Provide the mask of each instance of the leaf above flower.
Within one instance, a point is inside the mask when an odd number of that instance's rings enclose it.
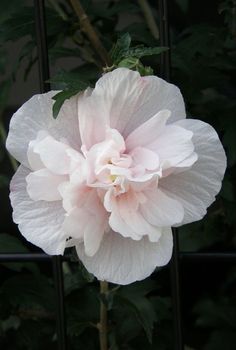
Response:
[[[119,65],[119,64],[122,59],[134,57],[132,58],[141,58],[145,56],[158,55],[163,52],[167,51],[170,48],[166,47],[145,47],[144,45],[140,45],[132,47],[130,47],[131,43],[131,37],[129,33],[126,33],[120,37],[115,44],[110,52],[111,58],[113,62],[115,65]]]
[[[55,100],[55,102],[53,105],[53,118],[57,118],[57,117],[62,106],[65,100],[67,100],[81,91],[85,90],[89,85],[90,84],[81,80],[76,75],[76,74],[66,72],[62,72],[50,80],[49,81],[49,82],[54,84],[59,87],[64,88],[64,90],[59,92],[54,96],[53,95],[53,100]]]

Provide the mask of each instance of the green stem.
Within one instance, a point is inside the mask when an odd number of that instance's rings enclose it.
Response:
[[[3,123],[1,116],[0,114],[0,139],[1,139],[3,144],[5,145],[7,136]],[[17,161],[10,155],[11,154],[7,152],[10,162],[14,171],[16,171],[18,167],[18,165]]]
[[[107,308],[105,304],[104,304],[102,300],[100,303],[100,317],[99,332],[100,346],[100,350],[108,350],[108,344],[107,331],[108,333],[107,326],[108,319],[107,314]],[[106,295],[108,292],[108,282],[104,281],[100,281],[100,293]]]

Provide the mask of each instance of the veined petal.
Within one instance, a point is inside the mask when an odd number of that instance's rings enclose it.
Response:
[[[63,229],[67,232],[68,236],[72,237],[74,239],[81,240],[84,242],[85,252],[88,256],[93,256],[98,250],[105,231],[107,228],[107,214],[102,206],[97,194],[96,190],[90,190],[85,201],[81,203],[80,207],[74,207],[66,218],[63,225]],[[93,202],[91,206],[91,201]]]
[[[72,209],[76,207],[79,208],[83,206],[90,191],[88,187],[83,184],[74,184],[69,181],[65,181],[67,182],[63,182],[59,185],[58,190],[62,198],[62,205],[66,212],[71,212]]]
[[[13,210],[13,221],[19,225],[19,229],[22,234],[27,240],[41,248],[48,254],[54,255],[63,254],[66,244],[67,234],[62,230],[62,226],[64,219],[65,212],[60,201],[55,201],[51,202],[45,201],[34,201],[30,199],[26,189],[26,181],[25,179],[29,173],[29,170],[23,166],[20,166],[14,176],[11,182],[11,190],[10,197]]]
[[[109,224],[112,230],[113,230],[118,234],[119,234],[125,238],[130,238],[133,240],[140,240],[142,237],[143,236],[134,231],[130,225],[126,222],[120,214],[118,210],[113,210],[109,218]]]
[[[109,220],[109,224],[112,229],[116,232],[120,233],[124,237],[129,237],[135,240],[138,240],[147,235],[151,241],[158,241],[161,235],[162,229],[159,227],[154,226],[147,221],[139,210],[139,201],[140,197],[135,193],[129,190],[128,192],[120,196],[113,198],[112,211]],[[107,204],[109,208],[109,204],[105,203]]]
[[[182,221],[184,216],[184,209],[182,205],[179,201],[175,200],[169,196],[167,196],[164,192],[157,188],[158,189],[153,188],[143,192],[147,199],[144,204],[140,204],[140,211],[145,219],[151,224],[157,226],[161,227],[172,226]]]
[[[184,217],[180,225],[199,220],[206,214],[206,209],[214,200],[221,187],[221,183],[226,167],[226,156],[222,145],[215,130],[207,123],[197,120],[188,119],[177,122],[177,125],[194,132],[193,140],[195,151],[198,155],[198,159],[191,168],[178,174],[172,174],[164,178],[160,179],[159,184],[160,188],[169,196],[178,201],[183,205],[185,212]]]
[[[106,124],[122,133],[130,117],[134,112],[138,105],[141,94],[146,85],[142,79],[139,73],[125,68],[120,68],[103,75],[97,82],[91,98],[92,99],[100,100],[96,107],[96,110],[99,115],[103,115],[104,120]]]
[[[67,176],[63,176],[53,174],[47,169],[41,169],[34,172],[29,173],[26,179],[27,187],[27,191],[30,198],[35,201],[41,200],[48,201],[54,201],[61,200],[62,198],[58,190],[59,185],[63,182],[67,180]]]
[[[52,116],[52,106],[54,102],[52,98],[58,91],[51,91],[44,94],[34,96],[24,104],[22,106],[13,116],[10,123],[10,127],[6,145],[9,152],[20,162],[25,166],[30,167],[28,160],[27,153],[29,142],[36,139],[38,132],[42,130],[48,131],[49,134],[57,139],[65,138],[70,141],[70,146],[78,150],[80,149],[81,143],[79,132],[78,117],[77,107],[78,101],[78,96],[74,96],[69,100],[65,101],[56,120]]]
[[[150,170],[154,170],[158,168],[159,166],[159,159],[158,155],[154,152],[146,148],[141,147],[137,147],[133,149],[130,154],[132,157],[134,164],[138,165],[142,165],[145,169]]]
[[[150,242],[147,236],[136,242],[132,239],[123,237],[118,233],[111,231],[105,234],[100,247],[96,254],[92,257],[86,256],[83,243],[77,245],[76,248],[79,257],[87,269],[92,273],[100,280],[105,280],[109,282],[125,285],[148,277],[154,270],[158,266],[162,266],[167,264],[171,257],[173,245],[171,229],[166,227],[157,243]]]
[[[29,144],[27,152],[27,156],[29,164],[32,170],[38,170],[44,168],[45,168],[45,166],[42,161],[39,155],[40,154],[35,153],[34,150],[36,144],[47,136],[48,136],[48,133],[46,131],[42,130],[43,131],[38,132],[36,139],[29,142]]]
[[[190,131],[176,125],[167,125],[158,136],[156,140],[148,145],[147,147],[151,150],[157,153],[159,157],[160,163],[163,169],[167,169],[171,167],[181,166],[182,162],[191,155],[194,151],[194,146],[192,141],[193,133]]]
[[[107,224],[106,222],[100,222],[98,223],[96,219],[94,220],[90,220],[87,222],[87,226],[85,227],[84,238],[84,243],[85,251],[86,255],[91,256],[95,256],[93,255],[97,252],[99,248],[104,235]]]
[[[155,76],[146,76],[141,78],[141,83],[143,87],[142,91],[134,108],[134,112],[130,115],[130,119],[126,120],[125,126],[121,129],[121,121],[119,121],[117,128],[121,131],[125,139],[131,132],[151,118],[160,111],[164,110],[168,110],[172,113],[168,120],[168,124],[178,120],[186,118],[185,106],[182,95],[178,87],[172,84],[171,84],[160,78]]]
[[[89,97],[80,99],[79,111],[80,130],[83,142],[88,149],[94,144],[102,141],[105,137],[105,130],[107,125],[119,131],[125,138],[140,125],[144,123],[155,115],[160,111],[166,109],[170,110],[171,114],[170,120],[173,121],[185,118],[185,108],[182,96],[178,88],[155,76],[151,76],[141,77],[139,73],[125,68],[119,68],[111,72],[104,74],[98,81],[94,89]]]
[[[67,145],[54,139],[53,137],[48,136],[35,144],[34,148],[34,152],[39,155],[41,160],[45,166],[47,168],[54,173],[62,175],[65,174],[69,174],[71,167],[71,159],[67,152],[70,147]]]
[[[84,213],[82,213],[80,208],[75,207],[70,211],[69,215],[66,215],[63,224],[63,229],[71,239],[79,240],[83,241],[84,235],[84,220],[86,220]]]
[[[91,96],[87,96],[85,93],[81,98],[78,105],[78,109],[79,123],[80,132],[82,143],[86,148],[88,150],[94,145],[104,140],[106,135],[106,128],[109,124],[109,117],[108,112],[104,103],[103,98],[99,98],[93,94]]]
[[[144,147],[155,141],[165,125],[167,121],[170,117],[171,113],[169,110],[161,110],[153,116],[153,117],[146,121],[129,134],[125,141],[127,151],[131,151],[133,149],[137,147]]]

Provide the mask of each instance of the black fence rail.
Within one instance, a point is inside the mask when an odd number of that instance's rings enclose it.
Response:
[[[183,323],[181,313],[181,267],[181,263],[196,262],[194,263],[205,262],[213,263],[216,262],[236,262],[236,253],[208,252],[201,253],[197,252],[179,252],[178,231],[173,228],[174,245],[173,254],[170,266],[172,297],[173,322],[174,350],[184,350]],[[0,262],[52,262],[53,268],[53,277],[55,289],[56,303],[56,314],[58,350],[67,350],[66,327],[66,321],[64,299],[64,289],[63,282],[62,261],[70,261],[70,256],[49,256],[44,253],[16,253],[12,254],[0,254]],[[34,0],[35,12],[36,36],[38,54],[40,85],[40,93],[50,91],[50,84],[47,82],[50,76],[49,69],[47,39],[45,16],[45,7],[44,0]],[[160,45],[170,47],[168,15],[168,0],[158,0],[158,5],[160,37]],[[170,80],[170,50],[161,54],[160,65],[160,76],[166,80]]]

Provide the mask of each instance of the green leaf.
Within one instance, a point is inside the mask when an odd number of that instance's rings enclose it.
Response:
[[[76,86],[77,86],[76,88],[62,91],[53,96],[53,100],[55,100],[55,102],[53,105],[53,118],[56,119],[59,113],[61,108],[65,101],[65,100],[70,99],[70,98],[78,93],[88,87],[86,83],[80,82],[80,86],[78,82],[77,82]]]
[[[138,59],[135,57],[129,57],[124,59],[119,62],[118,67],[123,67],[131,69],[137,67],[137,66],[139,63],[139,59]]]
[[[80,91],[78,90],[64,90],[66,91],[62,91],[56,94],[53,98],[55,101],[53,105],[53,118],[56,119],[59,113],[61,108],[65,101],[65,100],[69,99],[73,96],[77,94]]]
[[[126,33],[118,39],[116,44],[113,47],[110,53],[113,63],[119,67],[133,68],[138,65],[138,63],[137,59],[147,56],[157,55],[168,50],[168,48],[166,47],[145,47],[142,45],[131,48],[130,49],[131,39],[130,34]]]
[[[1,23],[0,30],[0,41],[6,41],[10,40],[15,41],[27,35],[34,35],[35,31],[34,24],[34,11],[33,7],[26,7],[18,6],[9,19],[9,17],[4,21]]]
[[[153,75],[153,69],[149,66],[143,66],[140,61],[139,64],[137,67],[137,69],[141,76],[146,76]]]
[[[171,304],[171,299],[166,297],[155,296],[150,298],[150,301],[152,304],[156,313],[157,320],[159,324],[165,320],[170,320],[172,319]]]
[[[88,284],[88,283],[93,281],[94,279],[93,275],[92,275],[87,272],[88,273],[86,274],[90,276],[90,280],[88,280],[88,276],[86,276],[85,277],[84,272],[82,268],[80,268],[81,264],[77,264],[76,269],[77,267],[77,271],[65,274],[64,279],[65,291],[65,295],[69,295],[70,294],[74,291],[82,288]]]
[[[81,80],[80,80],[78,72],[77,74],[62,71],[54,77],[48,81],[52,83],[53,84],[55,89],[55,85],[60,85],[64,90],[59,92],[54,97],[53,95],[53,100],[55,100],[55,103],[53,105],[53,118],[57,118],[57,117],[62,106],[65,100],[69,99],[81,91],[86,89],[89,85],[88,83]]]
[[[156,320],[156,315],[152,305],[148,299],[144,297],[136,295],[135,294],[129,297],[125,297],[120,293],[116,293],[118,294],[114,297],[116,298],[128,308],[133,312],[137,320],[143,328],[146,334],[147,338],[150,343],[152,342],[152,335],[154,324]]]
[[[125,52],[129,49],[131,42],[131,38],[129,34],[130,33],[125,33],[119,38],[118,39],[116,43],[111,50],[110,55],[113,62],[117,64],[124,56],[123,55],[124,51]]]
[[[130,57],[123,59],[120,63],[119,61],[118,67],[123,67],[131,69],[136,70],[139,72],[141,76],[144,76],[153,75],[153,70],[151,67],[143,65],[138,58],[134,57]]]
[[[150,343],[152,342],[152,334],[154,323],[157,320],[155,311],[151,302],[146,295],[156,290],[157,286],[155,282],[147,278],[145,281],[139,282],[132,283],[132,284],[119,289],[113,296],[114,301],[113,304],[116,309],[117,301],[127,308],[132,312],[139,324],[144,330],[146,334],[147,338]],[[127,325],[133,332],[137,331],[137,327],[128,324],[133,320],[127,320]]]
[[[132,56],[132,57],[141,58],[147,56],[158,55],[170,49],[167,47],[147,47],[139,46],[141,47],[137,47],[131,48],[123,52],[123,57],[127,57]]]
[[[88,284],[81,288],[73,291],[67,299],[68,303],[67,304],[67,309],[69,317],[68,321],[72,324],[75,322],[90,322],[97,323],[99,317],[99,313],[100,307],[97,287],[91,284]],[[80,302],[79,308],[74,306],[78,304],[78,299]]]
[[[124,28],[124,31],[129,33],[133,41],[135,41],[144,44],[149,47],[152,47],[157,45],[157,41],[151,34],[150,36],[150,31],[147,27],[146,23],[144,22],[137,22],[129,24]]]
[[[84,77],[83,73],[77,72],[67,72],[63,70],[59,71],[56,75],[47,81],[51,83],[52,89],[59,90],[59,89],[66,90],[82,90],[86,89],[89,85],[89,81],[83,79]]]

